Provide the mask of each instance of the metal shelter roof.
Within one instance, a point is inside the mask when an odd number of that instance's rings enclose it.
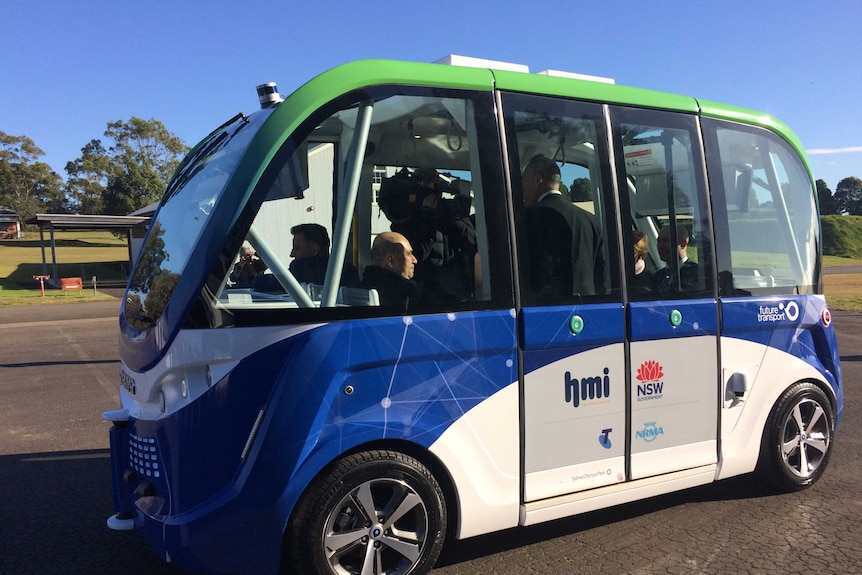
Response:
[[[37,214],[26,220],[27,224],[39,225],[40,229],[47,227],[57,229],[126,229],[144,225],[149,221],[150,217],[136,216],[86,215],[65,214]]]

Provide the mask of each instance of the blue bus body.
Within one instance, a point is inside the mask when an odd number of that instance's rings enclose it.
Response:
[[[316,78],[283,101],[262,101],[263,110],[228,121],[192,150],[169,186],[135,266],[120,321],[121,408],[103,415],[110,422],[115,513],[109,527],[138,530],[164,559],[191,571],[229,573],[422,573],[430,569],[446,536],[460,538],[546,521],[756,471],[784,490],[803,489],[823,474],[843,409],[840,363],[831,317],[822,293],[819,221],[812,179],[799,142],[782,124],[761,114],[697,100],[589,81],[495,69],[373,61],[348,64]],[[434,221],[470,233],[467,248],[454,248],[457,238],[435,228],[430,241],[448,246],[450,260],[415,276],[420,295],[402,305],[381,304],[384,289],[343,285],[345,268],[375,266],[372,240],[427,212],[409,195],[403,220],[387,195],[405,166],[414,174],[433,166],[442,210]],[[538,152],[554,160],[572,203],[590,214],[601,233],[594,290],[547,295],[533,250],[541,246],[521,189],[521,172]],[[322,282],[302,282],[292,264],[296,238],[291,226],[311,221],[325,227],[331,240]],[[639,289],[630,238],[634,230],[646,238],[645,273],[655,280]],[[242,286],[243,250],[251,247],[268,267]],[[662,259],[658,244],[668,230],[683,257]]]

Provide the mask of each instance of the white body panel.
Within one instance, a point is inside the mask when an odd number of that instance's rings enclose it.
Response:
[[[460,519],[456,533],[457,538],[464,538],[516,526],[519,520],[520,497],[518,384],[512,383],[469,411],[448,429],[429,448],[445,465],[457,491]]]
[[[525,500],[530,501],[610,484],[625,480],[625,378],[624,349],[622,344],[614,344],[572,355],[525,374],[524,394],[525,442]]]
[[[715,480],[715,465],[677,472],[663,476],[657,476],[632,482],[608,486],[585,492],[581,492],[546,500],[525,504],[522,509],[521,524],[526,526],[605,508],[710,483]]]
[[[763,432],[766,421],[776,401],[789,386],[799,381],[824,382],[820,373],[813,367],[799,358],[782,351],[751,342],[732,338],[722,338],[721,345],[723,364],[723,380],[724,400],[721,416],[721,458],[717,480],[751,472],[756,466]],[[739,371],[745,371],[753,377],[749,392],[742,398],[730,401],[727,390],[732,376]]]
[[[240,360],[267,346],[315,328],[322,324],[310,324],[295,327],[241,328],[218,330],[181,330],[162,359],[154,366],[142,373],[133,371],[124,366],[120,395],[122,407],[135,419],[154,420],[174,412],[190,403],[233,370]]]
[[[716,342],[715,336],[700,336],[676,339],[636,342],[631,344],[631,480],[716,463],[718,457],[717,450],[718,384]]]

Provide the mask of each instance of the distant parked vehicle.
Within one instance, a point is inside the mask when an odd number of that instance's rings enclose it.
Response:
[[[19,215],[14,211],[7,209],[0,208],[0,239],[16,239],[20,238],[22,234]]]

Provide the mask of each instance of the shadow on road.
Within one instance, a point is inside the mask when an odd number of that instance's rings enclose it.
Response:
[[[0,484],[2,491],[0,506],[4,536],[3,550],[0,554],[0,574],[37,574],[60,573],[66,574],[181,575],[185,573],[164,563],[136,532],[118,532],[109,530],[105,523],[112,510],[109,455],[107,450],[25,454],[0,456]]]
[[[776,495],[774,491],[757,481],[753,474],[729,479],[708,485],[670,494],[524,528],[514,528],[461,541],[450,539],[446,544],[436,566],[440,568],[535,544],[621,522],[678,506],[713,501],[752,499]]]

